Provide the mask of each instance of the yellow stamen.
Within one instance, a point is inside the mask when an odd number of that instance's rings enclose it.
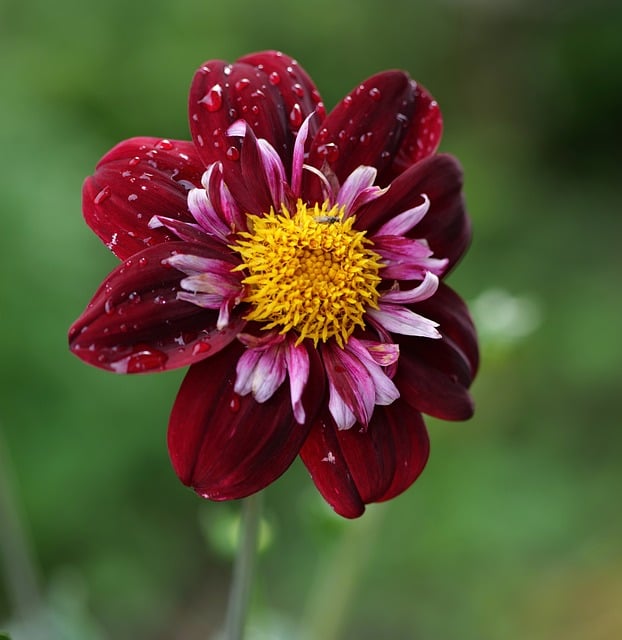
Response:
[[[381,279],[377,274],[382,265],[380,256],[368,247],[374,243],[365,237],[365,232],[352,229],[354,217],[344,218],[344,209],[337,206],[330,208],[327,203],[310,207],[298,200],[293,216],[283,204],[279,214],[272,210],[264,216],[248,215],[250,231],[238,233],[238,242],[230,247],[241,255],[243,262],[234,270],[244,270],[248,274],[242,281],[249,289],[244,301],[253,305],[246,320],[265,323],[264,329],[280,328],[282,334],[295,330],[299,335],[296,344],[310,337],[316,346],[320,340],[324,342],[333,337],[342,348],[357,327],[364,328],[363,316],[368,308],[377,308],[378,293],[376,288]]]

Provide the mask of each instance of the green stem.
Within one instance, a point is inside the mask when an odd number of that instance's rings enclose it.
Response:
[[[336,640],[341,637],[350,605],[356,594],[357,587],[380,531],[383,517],[387,509],[386,505],[372,505],[360,520],[346,523],[343,535],[336,547],[319,566],[319,570],[309,596],[302,621],[303,637],[312,640],[319,638],[323,640]]]
[[[242,513],[240,528],[240,542],[233,569],[233,577],[229,597],[225,635],[226,640],[243,640],[251,587],[254,561],[256,556],[261,508],[261,493],[257,493],[243,500]]]
[[[37,575],[32,556],[20,515],[13,487],[10,460],[0,431],[0,524],[0,565],[4,566],[7,593],[12,603],[15,617],[27,618],[41,603]]]

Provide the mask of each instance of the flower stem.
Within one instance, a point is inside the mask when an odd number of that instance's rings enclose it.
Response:
[[[242,507],[242,517],[240,527],[240,539],[238,551],[234,564],[232,584],[230,590],[225,633],[225,640],[242,640],[246,621],[254,563],[257,547],[261,507],[261,493],[257,493],[244,499]]]
[[[0,570],[4,566],[7,593],[12,603],[15,617],[27,618],[41,603],[37,574],[30,547],[15,495],[12,479],[11,468],[8,450],[5,446],[0,426],[0,523]]]

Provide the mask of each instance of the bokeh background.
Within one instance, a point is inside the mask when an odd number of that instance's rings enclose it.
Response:
[[[165,440],[167,418],[183,372],[140,377],[119,377],[89,368],[67,353],[66,331],[116,261],[81,221],[80,184],[104,152],[123,138],[141,134],[187,139],[186,95],[193,72],[206,58],[234,58],[257,49],[278,48],[296,57],[314,78],[329,109],[362,79],[384,68],[404,68],[430,89],[444,109],[445,132],[441,150],[457,154],[465,168],[467,198],[475,229],[473,248],[450,280],[471,304],[482,336],[483,366],[473,390],[479,410],[465,425],[430,421],[432,454],[426,473],[408,493],[352,522],[339,520],[321,501],[300,463],[266,491],[262,549],[253,597],[250,638],[325,640],[373,639],[462,640],[611,640],[622,637],[621,382],[622,347],[620,159],[622,96],[622,3],[524,0],[375,0],[253,1],[1,0],[0,5],[0,345],[0,546],[0,630],[10,630],[14,640],[191,640],[216,637],[223,618],[239,504],[206,504],[178,482],[168,462]]]

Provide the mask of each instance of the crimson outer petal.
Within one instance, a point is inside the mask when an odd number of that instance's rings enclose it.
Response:
[[[389,500],[408,488],[422,472],[429,456],[429,441],[424,422],[420,414],[414,411],[403,400],[399,399],[387,407],[376,407],[372,421],[366,430],[355,427],[339,431],[327,411],[316,422],[301,451],[301,457],[319,491],[338,514],[348,518],[356,518],[364,512],[365,504]]]
[[[312,142],[307,163],[321,169],[326,162],[341,183],[359,166],[364,165],[376,167],[380,171],[389,166],[403,139],[414,109],[414,89],[407,74],[400,71],[387,71],[368,78],[347,96],[329,113]],[[317,179],[305,175],[305,193],[312,193],[317,199],[322,200]]]
[[[264,71],[267,75],[270,82],[280,92],[288,119],[288,125],[293,136],[298,130],[303,120],[310,114],[317,110],[319,119],[324,117],[323,107],[320,94],[310,77],[302,67],[292,58],[278,51],[265,51],[248,55],[241,58],[237,62],[252,65]],[[309,136],[311,137],[315,134],[318,124],[316,118],[309,123]]]
[[[443,153],[426,158],[412,166],[394,180],[387,192],[375,200],[359,209],[354,226],[359,229],[367,229],[369,238],[386,222],[391,218],[406,210],[421,204],[423,193],[430,198],[430,207],[426,215],[407,235],[412,238],[423,238],[427,240],[436,257],[449,259],[448,269],[452,268],[463,254],[468,246],[471,238],[471,223],[466,213],[464,198],[462,192],[462,171],[457,159]]]
[[[245,119],[257,137],[265,138],[281,155],[291,154],[293,141],[282,96],[275,86],[270,83],[268,75],[256,67],[243,63],[230,64],[221,60],[211,60],[204,63],[195,74],[191,85],[188,104],[191,135],[201,158],[206,166],[217,161],[223,162],[225,177],[231,171],[236,172],[240,146],[239,141],[227,136],[227,130],[238,119]]]
[[[241,344],[233,343],[229,348],[190,368],[183,382],[174,405],[169,423],[168,440],[169,452],[174,469],[182,482],[204,497],[214,500],[224,500],[241,498],[260,490],[278,478],[290,465],[298,454],[308,434],[323,396],[325,384],[318,355],[313,349],[309,350],[311,373],[302,400],[307,416],[306,425],[299,425],[294,420],[287,382],[283,384],[269,400],[259,404],[250,395],[240,396],[234,392],[237,361],[245,349]]]
[[[435,295],[423,302],[412,306],[414,310],[440,323],[441,340],[430,340],[400,335],[400,355],[394,382],[400,391],[402,398],[416,410],[446,420],[465,420],[471,417],[474,409],[472,400],[468,390],[478,368],[478,350],[475,329],[465,304],[450,288],[441,283]]]
[[[442,117],[439,105],[423,86],[411,80],[414,91],[415,108],[413,113],[405,136],[397,153],[385,175],[380,175],[380,182],[388,184],[393,178],[402,173],[411,165],[435,153],[442,137],[443,125]]]
[[[145,248],[175,238],[166,229],[149,229],[148,224],[154,214],[186,221],[193,221],[187,207],[187,191],[192,186],[199,185],[204,168],[192,142],[143,137],[137,137],[119,143],[102,158],[98,164],[94,175],[87,178],[83,186],[83,212],[86,222],[113,253],[123,260]]]
[[[218,312],[201,308],[193,304],[175,299],[183,273],[161,262],[176,253],[188,253],[208,258],[227,259],[221,252],[204,245],[193,245],[182,242],[170,242],[149,248],[129,258],[115,269],[104,281],[83,313],[70,329],[69,340],[71,351],[88,364],[120,373],[138,373],[173,369],[197,362],[219,351],[233,340],[245,324],[240,317],[234,317],[224,330],[216,330]]]

